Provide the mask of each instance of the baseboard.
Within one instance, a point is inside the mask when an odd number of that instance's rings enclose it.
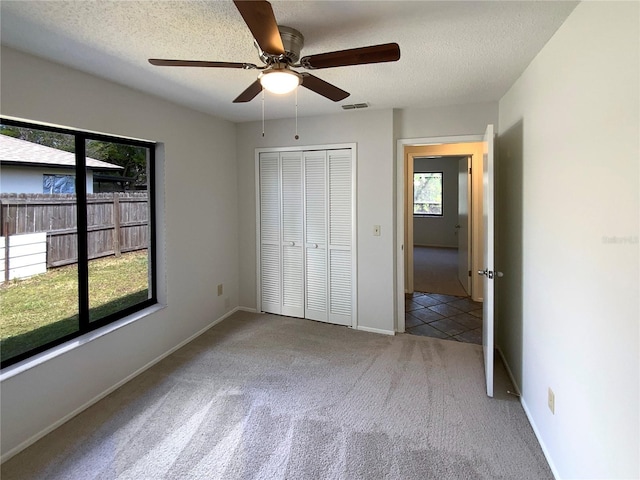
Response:
[[[73,418],[111,393],[165,358],[195,339],[211,328],[236,312],[241,310],[248,311],[252,310],[241,307],[237,307],[215,320],[199,331],[169,350],[148,363],[112,386],[108,388],[84,404],[46,428],[34,435],[2,455],[0,458],[0,464],[8,460],[40,439]]]
[[[540,435],[536,425],[532,418],[529,410],[523,397],[519,386],[515,380],[513,373],[501,349],[496,346],[496,348],[501,358],[506,371],[511,382],[519,397],[520,402],[541,448],[554,477],[557,480],[561,479],[546,447]]]
[[[373,328],[371,327],[357,326],[356,329],[362,331],[373,333],[388,335],[392,335],[391,336],[395,335],[395,332],[391,330]]]
[[[241,306],[237,307],[231,312],[234,313],[237,311],[242,311],[252,313],[258,313],[256,308],[244,307]]]
[[[553,475],[556,480],[562,480],[562,478],[559,474],[557,469],[547,448],[533,419],[529,409],[522,395],[520,398],[520,402],[537,439]]]

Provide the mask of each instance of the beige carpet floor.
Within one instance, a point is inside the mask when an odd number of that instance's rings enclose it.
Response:
[[[458,250],[454,248],[447,248],[414,246],[414,292],[433,293],[460,296],[468,296],[458,278]]]
[[[553,479],[520,403],[497,386],[497,399],[485,396],[481,346],[410,335],[385,336],[300,319],[238,312],[2,465],[2,480],[53,479],[314,479],[456,479]],[[497,377],[506,381],[503,369]]]

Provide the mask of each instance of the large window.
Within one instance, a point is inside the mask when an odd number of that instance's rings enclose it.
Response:
[[[442,193],[443,189],[443,172],[426,172],[422,173],[414,173],[414,215],[441,216],[443,215]]]
[[[0,305],[0,351],[2,367],[12,364],[156,303],[155,258],[154,143],[0,119],[0,155],[3,172],[0,194],[0,264]],[[92,188],[96,177],[109,184],[108,192]],[[50,174],[52,169],[71,171],[75,173]]]

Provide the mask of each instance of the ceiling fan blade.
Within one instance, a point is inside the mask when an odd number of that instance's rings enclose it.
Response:
[[[149,59],[149,63],[156,66],[167,66],[190,67],[203,67],[226,68],[257,69],[256,65],[248,63],[226,62],[203,61],[191,60],[179,60],[157,59]]]
[[[256,80],[235,99],[234,98],[233,103],[243,103],[251,101],[256,96],[262,91],[262,86],[259,80]]]
[[[308,73],[301,73],[302,79],[302,86],[319,94],[335,102],[340,101],[348,97],[351,94],[325,81]]]
[[[244,20],[261,50],[272,55],[284,55],[285,51],[271,4],[265,0],[234,0],[234,3]]]
[[[397,43],[384,44],[332,52],[307,56],[303,57],[300,61],[300,65],[308,69],[317,69],[344,66],[378,63],[396,61],[400,59],[400,49]]]

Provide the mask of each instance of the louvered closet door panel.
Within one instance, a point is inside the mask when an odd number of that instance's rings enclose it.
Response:
[[[328,320],[332,323],[347,325],[352,325],[352,300],[353,296],[352,275],[352,213],[353,209],[352,200],[352,157],[351,150],[335,150],[328,152],[329,209],[329,311]]]
[[[323,151],[319,152],[304,152],[305,179],[305,216],[306,236],[305,240],[307,244],[319,244],[324,248],[326,241],[326,152]]]
[[[281,272],[280,247],[276,245],[263,244],[261,247],[261,311],[278,314],[281,314]]]
[[[327,238],[326,151],[313,152],[304,152],[304,180],[305,202],[305,265],[306,269],[305,276],[306,297],[305,306],[305,317],[314,320],[327,321],[328,317],[327,310]]]
[[[304,267],[303,222],[303,201],[302,152],[282,152],[281,157],[282,210],[282,283],[283,287],[282,314],[291,316],[304,317]]]
[[[337,150],[328,152],[329,176],[329,206],[330,228],[330,245],[333,247],[351,247],[352,231],[352,201],[351,150]]]
[[[352,311],[351,252],[347,250],[330,249],[329,253],[330,289],[329,296],[330,300],[329,317],[329,322],[350,326],[352,323]]]
[[[326,250],[323,249],[307,248],[306,261],[306,301],[305,318],[321,321],[327,321],[327,271]]]
[[[283,242],[289,242],[302,243],[303,239],[303,197],[302,193],[303,189],[302,172],[302,152],[293,152],[281,154],[282,182],[282,204]]]
[[[260,269],[261,307],[262,311],[279,314],[281,313],[282,297],[281,240],[280,201],[280,170],[278,153],[261,153],[259,158],[260,218]]]

